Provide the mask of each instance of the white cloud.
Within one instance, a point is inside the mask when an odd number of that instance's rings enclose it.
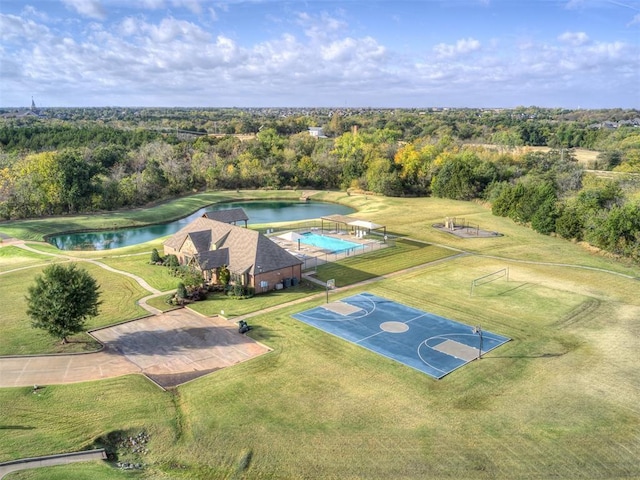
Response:
[[[163,18],[158,25],[147,23],[139,20],[135,26],[141,33],[149,35],[149,40],[160,43],[168,43],[181,38],[185,43],[191,43],[195,41],[204,42],[211,40],[211,35],[200,27],[194,23],[182,20],[178,20],[172,17]]]
[[[322,42],[335,37],[340,33],[345,31],[347,26],[346,22],[338,18],[332,16],[325,12],[315,16],[309,14],[305,12],[300,12],[297,16],[297,23],[303,27],[306,36],[315,41]]]
[[[333,42],[320,48],[320,55],[323,60],[330,62],[338,62],[342,63],[351,61],[372,60],[381,59],[385,53],[385,48],[377,43],[373,38],[369,37],[361,39],[355,39],[349,37]]]
[[[574,46],[579,46],[585,44],[590,40],[587,34],[583,32],[565,32],[558,37],[559,40]]]
[[[418,61],[390,49],[373,35],[355,35],[340,15],[299,13],[294,20],[301,29],[283,33],[251,42],[223,30],[212,32],[205,27],[207,19],[134,15],[113,23],[84,22],[84,28],[78,29],[76,23],[58,22],[50,28],[32,18],[0,14],[0,63],[3,67],[3,98],[13,104],[22,97],[47,91],[47,105],[109,104],[132,105],[272,105],[276,103],[287,105],[335,105],[348,99],[350,105],[398,105],[402,98],[406,104],[433,105],[447,103],[430,94],[448,95],[462,106],[504,106],[508,98],[520,98],[516,104],[525,104],[523,98],[540,98],[541,92],[555,92],[557,101],[562,101],[562,93],[629,91],[637,71],[640,46],[619,41],[602,42],[581,32],[565,32],[549,42],[532,37],[519,44],[502,36],[481,42],[473,38],[463,38],[451,44],[439,43]]]
[[[164,0],[138,0],[139,2],[139,6],[144,9],[156,10],[158,9],[165,8],[165,4]]]
[[[49,19],[48,15],[42,10],[38,10],[34,7],[30,5],[26,5],[23,9],[21,13],[21,17],[28,17],[36,19],[42,21],[48,21]]]
[[[455,45],[442,43],[436,45],[433,49],[438,56],[444,58],[448,58],[460,55],[464,55],[481,49],[481,45],[479,41],[470,37],[470,38],[458,40]]]
[[[633,18],[627,25],[628,26],[640,25],[640,14],[636,14]]]
[[[121,35],[128,37],[137,34],[141,30],[141,26],[139,24],[138,20],[132,17],[125,17],[120,23],[117,27]]]
[[[45,40],[49,38],[49,29],[45,26],[37,23],[32,20],[26,20],[19,16],[0,14],[0,38],[2,41],[11,42],[15,41],[21,43],[31,41]]]
[[[102,5],[99,0],[62,0],[63,3],[68,7],[76,11],[81,15],[87,17],[102,20],[106,18],[106,13]]]
[[[184,7],[193,13],[198,14],[202,13],[202,8],[200,0],[172,0],[172,4],[177,7]]]

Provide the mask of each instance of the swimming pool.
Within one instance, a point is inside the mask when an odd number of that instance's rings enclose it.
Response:
[[[300,241],[302,243],[318,247],[327,250],[331,253],[338,253],[354,249],[361,246],[360,244],[332,237],[324,236],[309,232],[302,234]]]

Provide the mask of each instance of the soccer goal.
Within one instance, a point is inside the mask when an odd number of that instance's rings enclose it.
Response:
[[[474,290],[475,288],[485,284],[490,283],[503,278],[508,282],[509,280],[509,268],[507,267],[499,270],[477,278],[472,280],[470,290],[470,296],[473,296]]]

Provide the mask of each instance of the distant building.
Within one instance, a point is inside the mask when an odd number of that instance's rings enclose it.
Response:
[[[309,127],[309,134],[314,137],[319,138],[327,138],[323,131],[323,127]]]
[[[36,106],[34,99],[32,98],[31,107],[27,109],[25,108],[20,109],[10,112],[1,115],[6,118],[11,118],[34,117],[44,117],[40,111]]]

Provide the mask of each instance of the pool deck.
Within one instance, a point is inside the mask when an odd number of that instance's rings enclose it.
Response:
[[[386,248],[389,244],[385,244],[381,237],[376,235],[367,235],[360,237],[343,231],[329,230],[322,231],[317,229],[304,229],[299,231],[291,230],[296,233],[301,234],[308,232],[357,244],[363,248],[356,247],[351,251],[336,253],[329,252],[325,249],[300,242],[286,240],[280,237],[288,232],[277,232],[267,235],[270,239],[293,255],[305,261],[305,265],[309,264],[308,268],[330,260],[335,261],[346,257],[370,252],[375,249]]]

